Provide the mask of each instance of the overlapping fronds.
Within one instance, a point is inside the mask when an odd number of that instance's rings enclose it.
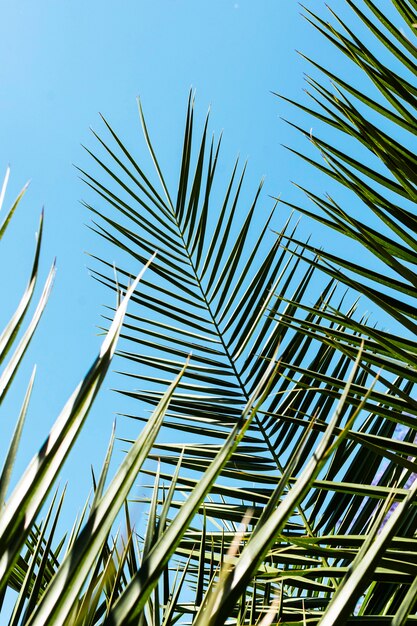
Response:
[[[202,527],[197,519],[179,543],[176,553],[187,573],[188,592],[177,598],[177,609],[167,597],[172,617],[181,613],[197,623],[221,623],[231,618],[243,624],[267,620],[284,623],[317,623],[321,618],[344,624],[348,616],[360,624],[377,616],[385,622],[408,604],[407,614],[414,610],[407,592],[415,577],[413,484],[416,452],[414,437],[417,405],[413,397],[416,345],[413,337],[378,330],[337,297],[335,282],[342,282],[373,300],[409,330],[413,331],[413,271],[409,269],[415,254],[409,229],[414,223],[410,206],[399,208],[387,193],[384,197],[346,173],[354,165],[380,185],[388,178],[314,136],[313,140],[325,157],[323,168],[340,181],[351,180],[350,188],[385,222],[388,236],[347,215],[333,200],[313,198],[326,214],[319,220],[364,243],[392,271],[377,273],[298,240],[290,220],[272,240],[269,228],[277,228],[274,219],[264,211],[260,187],[248,202],[236,164],[229,177],[219,183],[219,144],[208,140],[207,120],[199,140],[195,139],[193,98],[189,100],[176,194],[169,190],[140,109],[144,133],[159,182],[153,184],[140,159],[132,154],[105,120],[109,139],[98,138],[102,152],[93,156],[104,175],[82,173],[100,198],[88,207],[98,216],[94,228],[124,254],[116,267],[102,259],[94,275],[114,290],[128,280],[130,263],[157,249],[157,260],[125,328],[123,355],[130,387],[123,393],[145,403],[155,404],[168,379],[191,351],[191,360],[165,420],[165,437],[156,442],[152,456],[163,468],[145,471],[155,478],[150,504],[155,521],[164,507],[167,483],[177,496],[170,499],[170,515],[182,509],[212,463],[271,362],[278,363],[267,380],[262,404],[258,406],[248,432],[200,507]],[[368,146],[369,122],[358,123],[358,114],[351,104],[346,116],[352,129],[357,121],[361,143],[375,151],[384,138],[384,164],[396,161],[395,180],[388,189],[412,200],[411,160],[400,173],[398,144],[382,132]],[[368,563],[352,588],[346,583],[361,561]],[[350,48],[363,66],[363,45],[356,41]],[[343,112],[348,105],[338,92],[332,104]],[[392,291],[388,297],[372,284],[373,278]],[[147,420],[140,403],[132,418]],[[368,282],[349,277],[346,269],[362,274]],[[134,614],[126,606],[125,623],[134,623]],[[327,285],[318,279],[324,269],[331,279]],[[360,350],[360,357],[347,385],[346,379]],[[316,88],[329,99],[331,93],[317,84]],[[240,534],[236,531],[243,518],[246,526]],[[396,293],[407,295],[396,306]],[[312,304],[315,283],[321,287]],[[380,83],[388,90],[388,73]],[[329,422],[333,429],[327,442]]]
[[[416,457],[414,444],[416,440],[415,397],[411,391],[416,375],[416,250],[416,198],[415,137],[417,132],[415,75],[417,49],[415,45],[417,12],[415,2],[388,2],[383,5],[367,0],[356,2],[345,0],[354,17],[369,31],[366,41],[358,37],[347,22],[331,11],[330,23],[306,8],[305,18],[358,69],[350,75],[338,76],[312,59],[314,74],[307,78],[312,106],[296,105],[319,121],[319,125],[305,135],[320,152],[318,159],[300,155],[342,186],[326,196],[311,192],[300,184],[315,207],[297,206],[300,211],[339,234],[338,249],[343,247],[342,235],[362,245],[362,259],[355,262],[345,255],[311,245],[302,246],[307,258],[316,265],[316,255],[320,254],[320,267],[323,272],[363,294],[384,312],[384,318],[396,331],[389,333],[349,320],[338,312],[331,310],[329,319],[366,340],[363,358],[370,370],[382,369],[381,379],[404,402],[403,415],[410,418],[389,435],[391,442],[382,435],[377,445],[390,446],[410,442],[413,448],[407,456],[408,468],[403,467],[404,487],[413,490],[415,483]],[[415,591],[413,580],[409,579],[405,585],[381,583],[369,586],[360,612],[374,615],[395,614],[391,624],[407,623],[407,614],[415,612]],[[342,610],[335,599],[335,612],[329,611],[322,624],[334,623],[336,613],[341,623],[353,609],[357,592],[348,587],[347,575],[341,580],[345,596],[353,596],[348,607]],[[411,507],[402,531],[407,538],[415,537],[417,521],[415,510]],[[410,392],[408,399],[390,385],[396,377],[404,382]],[[342,333],[336,339],[342,352],[352,351]],[[364,589],[370,581],[365,574],[361,583]],[[321,330],[327,341],[336,338]],[[290,326],[301,323],[291,319]],[[349,137],[351,141],[344,143],[343,137]],[[336,506],[336,516],[342,510]]]
[[[282,227],[283,205],[265,199],[261,185],[249,195],[243,168],[237,161],[226,176],[219,141],[210,138],[208,117],[198,135],[192,94],[188,103],[177,185],[173,191],[150,138],[140,104],[139,114],[154,173],[125,144],[105,119],[106,138],[96,135],[99,148],[92,151],[94,173],[82,172],[96,199],[86,204],[94,216],[94,229],[111,244],[108,258],[95,259],[94,276],[118,294],[127,292],[99,357],[65,409],[52,434],[10,497],[5,497],[33,382],[29,383],[0,482],[0,500],[7,501],[0,519],[1,584],[20,591],[9,624],[46,624],[170,626],[176,622],[199,625],[389,624],[393,626],[417,623],[416,452],[416,357],[416,173],[413,143],[416,134],[414,73],[417,6],[414,0],[391,0],[386,10],[370,0],[344,0],[370,35],[365,42],[333,13],[330,23],[306,9],[306,17],[331,45],[349,58],[363,77],[359,85],[311,61],[322,78],[308,77],[313,106],[296,105],[320,121],[320,129],[305,134],[319,152],[318,159],[300,155],[343,187],[342,200],[303,189],[315,207],[290,206],[364,247],[368,255],[362,263],[302,240],[291,215]],[[57,472],[75,438],[111,358],[129,296],[132,302],[122,330],[123,391],[131,418],[146,424],[111,481],[108,476],[114,433],[93,495],[66,541],[54,539],[63,496],[55,496],[41,523],[36,518]],[[33,319],[0,378],[0,396],[5,394],[41,315],[51,282],[50,277]],[[16,313],[0,339],[1,355],[11,349],[33,293],[39,257],[39,244],[29,284]],[[134,527],[126,500],[139,472],[149,491],[147,519]],[[361,301],[349,302],[361,294],[381,310],[394,329],[383,331],[360,315]],[[326,128],[356,141],[359,152],[348,152],[344,142],[326,136]],[[157,252],[137,291],[130,277]],[[112,535],[121,507],[125,507],[124,531]]]

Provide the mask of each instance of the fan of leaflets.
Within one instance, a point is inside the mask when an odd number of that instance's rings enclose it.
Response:
[[[396,141],[387,123],[412,133],[414,88],[402,75],[413,67],[414,45],[370,2],[362,3],[372,20],[348,1],[368,28],[370,40],[374,35],[405,66],[400,75],[387,68],[349,31],[343,32],[306,12],[311,21],[380,88],[381,103],[331,74],[337,93],[309,79],[323,108],[315,114],[320,120],[350,135],[380,159],[385,172],[343,152],[343,136],[338,148],[313,135],[320,154],[316,166],[349,188],[384,224],[379,230],[347,214],[334,199],[307,194],[323,212],[296,207],[344,235],[357,239],[382,262],[381,271],[372,271],[298,240],[291,219],[279,230],[275,213],[282,213],[282,206],[269,206],[259,187],[251,197],[243,183],[245,168],[236,163],[227,177],[220,155],[220,143],[209,139],[207,121],[197,140],[192,96],[188,105],[177,187],[170,190],[139,107],[144,134],[157,176],[153,177],[105,120],[106,139],[97,135],[100,149],[91,154],[102,173],[83,175],[99,197],[88,205],[95,215],[95,229],[120,251],[117,267],[102,258],[95,277],[113,289],[126,288],[135,264],[158,252],[124,327],[125,394],[139,402],[132,418],[142,421],[191,353],[189,364],[175,392],[163,425],[164,437],[158,440],[150,456],[157,464],[144,472],[151,477],[150,515],[143,548],[146,558],[152,559],[160,526],[184,508],[243,416],[250,417],[246,433],[198,508],[199,514],[182,537],[177,536],[176,556],[145,608],[146,621],[157,625],[180,619],[197,624],[246,623],[314,624],[377,623],[399,624],[413,622],[416,583],[415,494],[415,432],[417,405],[412,393],[416,378],[414,330],[415,254],[413,202],[415,172],[413,151]],[[397,335],[370,326],[334,291],[337,280],[370,298],[399,323]],[[110,615],[111,623],[135,623],[144,604],[135,601],[141,589],[141,570]],[[417,22],[411,3],[393,2],[408,27]],[[381,130],[354,106],[355,98],[381,116]],[[323,272],[329,275],[329,284],[323,284]]]

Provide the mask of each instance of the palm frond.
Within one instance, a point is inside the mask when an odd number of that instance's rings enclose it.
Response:
[[[166,413],[164,441],[157,441],[150,457],[167,469],[143,471],[155,476],[150,499],[152,528],[160,510],[172,525],[190,505],[239,420],[242,409],[278,354],[278,366],[269,374],[266,393],[242,441],[194,509],[205,519],[204,530],[191,527],[193,516],[172,542],[159,571],[161,576],[174,546],[187,580],[196,597],[193,605],[177,596],[179,614],[206,619],[259,619],[272,597],[281,597],[279,616],[291,624],[305,618],[317,623],[362,546],[354,541],[344,553],[344,536],[355,536],[365,543],[378,518],[388,516],[386,501],[400,502],[411,516],[408,482],[413,470],[415,404],[411,395],[415,380],[413,341],[375,328],[356,316],[356,305],[346,307],[343,297],[338,304],[335,281],[343,281],[363,293],[363,284],[334,267],[334,257],[296,238],[296,231],[289,221],[273,239],[270,229],[275,206],[252,235],[262,197],[260,185],[242,216],[243,173],[239,179],[235,164],[222,192],[218,190],[219,145],[207,142],[207,119],[195,149],[194,104],[189,98],[177,194],[169,191],[147,129],[143,128],[162,189],[158,191],[107,122],[114,148],[99,139],[112,163],[94,157],[108,178],[84,174],[88,185],[98,193],[99,204],[86,203],[98,219],[93,228],[122,253],[116,267],[100,258],[101,269],[93,270],[97,279],[113,290],[128,284],[130,259],[141,259],[154,248],[159,251],[151,279],[143,283],[143,293],[133,298],[138,310],[128,315],[122,336],[126,347],[119,352],[126,364],[121,373],[146,388],[123,389],[122,393],[145,404],[156,405],[165,386],[191,350],[192,358]],[[282,504],[288,513],[252,568],[247,568],[231,602],[225,600],[221,615],[202,608],[222,580],[221,565],[233,562],[227,557],[239,522],[251,508],[251,526],[237,548],[239,554]],[[134,622],[145,606],[156,608],[146,590],[143,563],[136,584],[132,582],[104,623]],[[301,497],[293,501],[290,495],[300,488],[303,471],[320,442],[339,403],[334,432],[340,445],[334,446]],[[367,238],[370,249],[378,249],[369,230],[329,202],[326,219],[350,236]],[[372,572],[370,586],[386,581],[409,584],[400,566],[389,565],[381,553]],[[415,252],[404,235],[401,244],[393,243],[379,255],[395,269],[400,249],[412,259]],[[400,284],[407,296],[415,289],[405,268],[398,280],[382,279],[393,291]],[[299,539],[307,538],[313,547],[324,536],[323,543],[307,557],[299,556]],[[347,388],[346,375],[362,344],[361,359]],[[412,317],[405,301],[396,312],[412,328]],[[305,303],[316,282],[323,286],[313,305]],[[164,502],[161,478],[171,483],[168,508]],[[331,278],[327,285],[317,281],[323,266]],[[405,522],[395,529],[397,542],[408,530]],[[328,536],[342,537],[339,548],[327,542]],[[129,416],[146,422],[143,412]],[[148,226],[157,219],[157,233]],[[344,268],[349,271],[356,266],[347,261]],[[386,371],[377,378],[381,364]]]

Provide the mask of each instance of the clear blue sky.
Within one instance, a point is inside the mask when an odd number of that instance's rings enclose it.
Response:
[[[266,193],[293,198],[290,180],[312,181],[314,173],[283,149],[280,144],[305,145],[278,117],[298,114],[269,93],[275,90],[294,98],[300,98],[307,64],[294,52],[298,48],[323,60],[329,49],[300,16],[297,2],[273,0],[121,0],[117,2],[90,0],[14,0],[3,5],[0,32],[0,134],[1,140],[0,177],[9,162],[12,170],[8,198],[9,203],[28,178],[33,181],[0,252],[2,260],[0,275],[3,297],[0,320],[3,325],[16,305],[28,275],[40,208],[45,205],[46,224],[40,276],[44,278],[55,254],[58,260],[58,272],[51,300],[25,364],[3,409],[1,419],[10,433],[33,362],[38,363],[38,375],[18,466],[19,472],[42,442],[60,409],[96,354],[100,342],[95,331],[104,303],[113,304],[110,294],[88,277],[86,250],[100,254],[102,243],[85,225],[91,217],[79,202],[87,193],[72,164],[93,167],[80,144],[95,145],[88,127],[101,128],[98,111],[103,113],[129,145],[134,145],[140,134],[135,97],[140,94],[157,153],[172,176],[171,163],[177,164],[186,102],[190,86],[196,88],[198,113],[201,118],[212,104],[212,130],[224,130],[225,160],[231,162],[237,153],[249,158],[249,178],[254,184],[266,174]],[[78,507],[90,488],[89,464],[100,465],[116,409],[123,410],[120,398],[107,389],[117,383],[114,376],[109,376],[63,477],[70,480],[69,502]],[[130,427],[119,420],[118,433],[125,434]]]

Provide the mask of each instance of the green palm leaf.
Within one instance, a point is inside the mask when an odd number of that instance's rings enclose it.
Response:
[[[288,222],[276,238],[269,241],[270,213],[256,235],[250,235],[260,197],[259,188],[242,219],[238,208],[243,184],[235,166],[222,194],[216,191],[218,146],[207,147],[207,120],[199,143],[194,151],[193,103],[189,101],[177,196],[174,204],[145,127],[144,132],[161,184],[161,192],[154,188],[140,166],[106,122],[120,155],[99,139],[113,165],[94,157],[109,179],[105,183],[96,176],[85,174],[87,182],[99,195],[99,206],[87,205],[99,219],[93,228],[123,253],[116,267],[99,258],[102,268],[94,271],[97,279],[114,290],[124,286],[130,274],[125,262],[143,259],[153,246],[159,250],[152,279],[144,282],[145,291],[132,299],[141,307],[128,316],[122,335],[127,343],[120,353],[127,363],[123,375],[148,387],[123,391],[128,397],[156,406],[164,387],[192,349],[192,359],[171,401],[164,427],[181,439],[158,442],[149,458],[177,468],[169,507],[171,519],[175,520],[175,509],[184,510],[184,500],[172,498],[173,493],[189,488],[191,500],[205,479],[253,391],[265,375],[270,361],[279,350],[280,362],[268,380],[268,394],[254,416],[243,442],[223,467],[220,477],[203,491],[196,510],[207,517],[206,537],[210,536],[212,524],[224,533],[222,541],[213,541],[208,552],[201,543],[195,548],[191,514],[180,536],[170,538],[172,550],[164,549],[165,559],[176,546],[178,557],[197,563],[194,614],[204,603],[204,594],[216,581],[237,525],[250,507],[255,530],[268,513],[278,483],[282,486],[278,498],[287,499],[324,432],[337,403],[344,397],[335,432],[343,439],[337,449],[332,447],[328,468],[321,467],[320,475],[309,483],[307,501],[295,500],[284,522],[283,540],[277,537],[262,554],[260,567],[246,570],[239,592],[228,606],[229,615],[246,614],[247,588],[252,595],[250,615],[253,620],[267,596],[275,595],[283,583],[290,603],[291,590],[310,603],[313,618],[316,608],[325,608],[347,569],[343,559],[334,559],[325,544],[316,568],[303,564],[305,575],[299,571],[299,556],[291,552],[297,537],[306,536],[315,541],[324,532],[367,536],[374,517],[391,494],[402,502],[407,496],[406,482],[413,465],[407,458],[415,410],[403,358],[414,361],[412,345],[388,333],[382,334],[355,317],[355,306],[345,311],[335,303],[335,286],[331,280],[311,307],[303,302],[322,263],[320,250],[310,262],[308,255],[313,246],[295,240],[295,231]],[[150,600],[141,567],[137,587],[134,581],[109,614],[112,620],[134,620]],[[170,481],[173,474],[165,469],[159,474],[150,499],[153,520],[165,501],[159,498],[161,477]],[[345,374],[354,360],[363,335],[365,339],[361,363],[343,396]],[[387,360],[389,376],[382,376],[376,389],[369,390],[382,357]],[[393,443],[397,423],[406,427],[406,441]],[[283,550],[288,552],[278,575],[272,564]],[[382,562],[373,571],[375,585],[381,580]],[[286,251],[288,240],[305,252]],[[401,584],[401,568],[396,567],[391,576]],[[193,571],[188,563],[186,577],[193,588]],[[314,608],[313,595],[320,589],[323,595]],[[331,278],[340,279],[339,273],[329,265]],[[179,596],[177,612],[187,611]],[[309,264],[304,274],[300,268],[304,258]],[[355,431],[350,427],[353,415],[357,417]],[[140,421],[146,420],[142,413],[131,416]],[[168,561],[164,560],[157,571],[161,574]],[[301,435],[305,442],[298,452]],[[157,219],[158,229],[150,227]]]

